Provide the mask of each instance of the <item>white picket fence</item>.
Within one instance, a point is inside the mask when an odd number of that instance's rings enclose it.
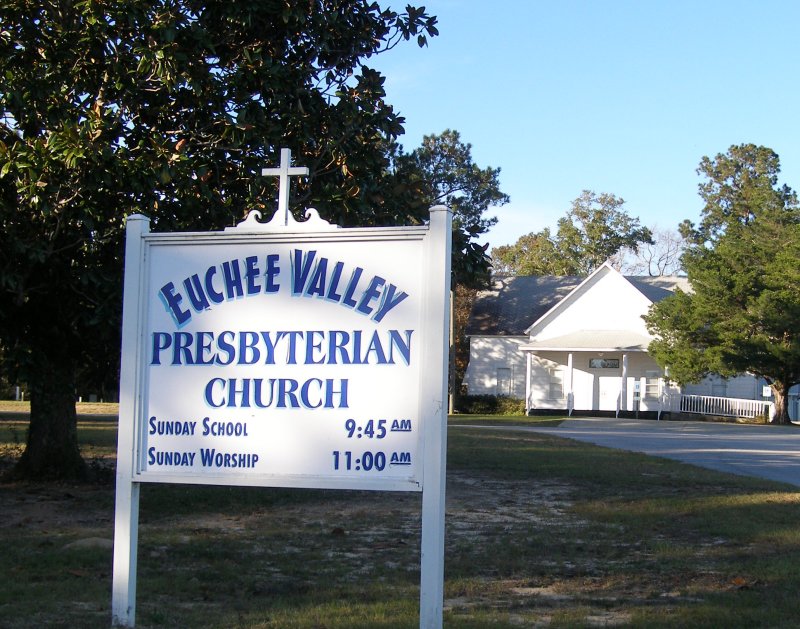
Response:
[[[684,413],[694,413],[708,415],[753,418],[764,417],[766,412],[770,419],[774,417],[775,411],[774,403],[766,401],[707,396],[681,394],[679,410]]]

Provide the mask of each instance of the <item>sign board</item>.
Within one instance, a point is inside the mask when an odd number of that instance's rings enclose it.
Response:
[[[423,315],[424,244],[427,228],[332,230],[309,234],[242,233],[208,234],[150,234],[143,239],[145,314],[141,332],[142,371],[134,477],[140,481],[369,489],[421,489],[422,421],[419,397],[422,353],[426,343]]]
[[[136,215],[128,218],[125,279],[112,612],[115,625],[134,625],[139,485],[152,482],[322,488],[423,491],[420,626],[441,626],[444,537],[444,490],[451,216],[446,207],[432,207],[430,225],[415,227],[338,229],[308,209],[305,222],[295,222],[287,210],[267,223],[258,222],[256,211],[237,227],[210,233],[150,233],[148,218]]]

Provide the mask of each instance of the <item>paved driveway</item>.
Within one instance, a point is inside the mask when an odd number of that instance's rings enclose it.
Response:
[[[670,421],[593,418],[577,418],[567,420],[557,427],[534,427],[533,430],[592,443],[603,446],[669,458],[708,468],[737,474],[760,477],[800,486],[800,427]]]

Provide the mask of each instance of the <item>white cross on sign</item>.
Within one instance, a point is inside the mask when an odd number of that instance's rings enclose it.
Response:
[[[279,182],[278,212],[283,211],[284,220],[284,224],[288,226],[289,202],[289,176],[309,175],[309,169],[306,167],[291,167],[291,154],[289,148],[281,148],[281,156],[280,167],[276,168],[262,168],[262,176],[279,176]]]

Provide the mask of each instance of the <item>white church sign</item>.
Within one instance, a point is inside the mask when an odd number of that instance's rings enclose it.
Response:
[[[281,177],[278,209],[270,222],[260,223],[257,211],[236,227],[212,233],[150,233],[147,217],[130,216],[127,229],[115,538],[113,621],[126,627],[134,624],[139,483],[154,482],[321,488],[423,491],[423,555],[443,556],[443,519],[447,330],[451,215],[445,207],[432,208],[430,225],[417,227],[340,229],[319,218],[315,210],[306,211],[306,221],[296,222],[288,210],[288,175],[307,174],[307,169],[291,168],[289,150],[282,151],[281,168],[263,170]],[[421,627],[441,623],[441,564],[422,563]]]

